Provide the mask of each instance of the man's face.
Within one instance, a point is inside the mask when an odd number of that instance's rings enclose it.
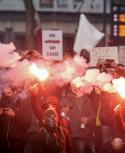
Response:
[[[13,95],[13,90],[12,92],[11,88],[7,88],[3,89],[3,95],[1,95],[5,97],[5,99],[8,98],[8,99],[12,97]]]
[[[53,109],[49,109],[45,112],[44,117],[45,125],[50,128],[54,128],[58,127],[58,120],[59,122],[58,116],[55,110]]]

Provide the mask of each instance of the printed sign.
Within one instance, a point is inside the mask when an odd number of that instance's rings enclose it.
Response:
[[[61,61],[63,58],[63,54],[62,39],[62,31],[42,31],[42,44],[43,58],[47,60],[56,60]]]
[[[90,51],[90,65],[92,66],[96,66],[98,61],[101,60],[107,60],[105,59],[114,60],[117,64],[118,62],[118,47],[94,47],[96,48],[92,48]]]

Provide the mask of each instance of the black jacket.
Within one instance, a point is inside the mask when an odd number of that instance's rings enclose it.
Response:
[[[61,100],[61,104],[62,108],[65,107],[69,107],[71,108],[69,113],[67,114],[69,118],[69,122],[71,130],[71,134],[72,138],[82,138],[87,140],[91,138],[93,127],[95,123],[95,114],[91,99],[90,99],[88,95],[82,96],[84,97],[77,98],[73,93],[69,93],[69,95],[65,97]],[[86,117],[88,118],[88,122],[85,128],[86,129],[81,129],[81,117]],[[78,106],[77,103],[81,103],[81,111],[80,111]]]
[[[73,150],[71,138],[69,133],[68,130],[63,127],[58,127],[56,130],[52,131],[43,126],[41,128],[34,137],[34,144],[33,142],[34,146],[34,151],[32,152],[37,153],[73,153]]]
[[[0,115],[0,146],[3,142],[7,143],[12,142],[19,142],[23,144],[26,140],[26,136],[28,128],[30,127],[31,121],[31,110],[30,101],[27,99],[26,99],[22,101],[19,99],[17,99],[15,103],[12,104],[14,105],[10,105],[10,109],[11,108],[15,111],[16,115],[14,117],[10,117],[10,116],[4,114]],[[5,107],[7,106],[2,106]],[[9,107],[8,105],[7,107]]]

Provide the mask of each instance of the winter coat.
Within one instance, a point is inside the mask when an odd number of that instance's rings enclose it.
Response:
[[[61,106],[62,108],[67,107],[71,108],[70,109],[69,113],[67,114],[69,119],[70,128],[71,130],[71,134],[72,138],[82,138],[87,140],[91,138],[93,127],[95,124],[95,114],[94,109],[92,103],[92,102],[88,96],[89,95],[86,95],[82,97],[79,98],[74,95],[73,93],[69,93],[69,95],[68,95],[61,100]],[[88,123],[87,123],[85,128],[83,130],[81,127],[81,118],[83,117],[87,117],[88,119]],[[80,104],[78,104],[80,101],[81,105],[81,107],[80,105],[81,110],[80,112],[78,105]]]
[[[31,121],[31,111],[30,100],[28,99],[23,100],[23,102],[19,97],[14,103],[13,101],[13,105],[7,106],[6,105],[6,101],[5,103],[4,101],[5,105],[1,105],[1,108],[2,107],[8,107],[12,108],[15,112],[15,116],[14,117],[10,117],[10,116],[4,114],[0,115],[0,145],[4,144],[2,143],[9,145],[13,143],[15,143],[21,145],[25,144],[26,140],[26,136],[28,128],[30,127]],[[0,104],[2,104],[2,102],[0,102]]]
[[[34,147],[33,145],[34,151],[32,152],[37,153],[73,153],[73,149],[70,135],[68,131],[68,130],[63,127],[58,127],[57,129],[53,130],[52,131],[48,129],[44,126],[43,125],[34,137]]]

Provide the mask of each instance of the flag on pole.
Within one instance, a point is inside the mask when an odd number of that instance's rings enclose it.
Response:
[[[83,49],[87,49],[88,50],[93,47],[101,40],[104,35],[105,34],[101,32],[92,25],[88,20],[84,14],[82,14],[81,13],[80,18],[78,29],[76,36],[73,50],[78,53],[81,53],[79,52]]]

